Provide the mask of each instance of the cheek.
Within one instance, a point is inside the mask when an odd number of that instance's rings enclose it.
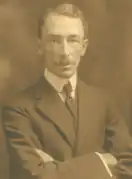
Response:
[[[57,50],[52,48],[53,49],[47,49],[43,52],[45,52],[45,56],[53,58],[56,56],[60,55],[59,54]]]
[[[54,65],[57,60],[58,59],[56,54],[51,52],[47,52],[46,54],[45,52],[45,58],[44,56],[45,61],[45,65],[46,67],[50,67],[54,66]]]
[[[82,53],[83,49],[82,45],[77,45],[72,48],[72,53],[76,56],[80,57]]]
[[[80,45],[76,50],[77,55],[81,57],[82,55],[83,57],[84,53],[85,49],[83,45]]]
[[[77,63],[80,61],[81,55],[81,51],[80,50],[76,50],[72,52],[72,56],[73,60]]]

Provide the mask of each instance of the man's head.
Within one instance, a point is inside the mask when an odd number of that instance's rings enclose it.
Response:
[[[45,57],[45,65],[48,70],[58,76],[64,78],[70,78],[76,71],[80,61],[80,59],[85,53],[87,45],[87,24],[82,13],[75,5],[69,4],[62,4],[53,9],[48,10],[45,17],[43,17],[43,20],[41,24],[41,34],[40,39],[41,49]]]

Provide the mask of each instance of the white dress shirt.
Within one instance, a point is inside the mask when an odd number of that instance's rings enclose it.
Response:
[[[65,95],[63,93],[63,89],[64,85],[68,83],[69,82],[70,82],[72,89],[71,96],[74,100],[75,96],[75,93],[77,81],[77,73],[76,73],[69,79],[61,78],[57,76],[49,71],[47,70],[49,69],[45,69],[44,74],[44,75],[46,79],[53,87],[57,92],[63,102],[65,101]]]

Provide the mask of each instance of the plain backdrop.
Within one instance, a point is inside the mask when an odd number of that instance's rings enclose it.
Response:
[[[82,62],[79,70],[81,78],[89,84],[106,88],[109,92],[113,94],[119,107],[127,122],[128,126],[132,126],[131,114],[131,102],[132,70],[132,20],[131,22],[132,14],[132,0],[69,0],[68,2],[74,3],[78,5],[84,12],[89,24],[89,46],[85,57]],[[65,2],[62,0],[48,0],[50,1],[42,0],[0,0],[1,4],[7,4],[15,7],[18,11],[22,10],[24,14],[23,20],[17,20],[17,27],[13,32],[17,31],[18,37],[24,35],[21,31],[21,27],[25,29],[25,34],[25,38],[15,38],[17,45],[18,43],[17,49],[15,49],[14,54],[17,54],[15,58],[13,55],[12,62],[12,67],[14,68],[15,74],[10,81],[11,84],[19,86],[22,88],[34,81],[34,76],[39,76],[42,72],[43,68],[43,59],[36,58],[37,50],[37,42],[38,24],[38,20],[41,15],[49,5],[53,5],[60,2]],[[18,76],[15,79],[16,85],[13,81],[14,76]],[[38,67],[37,69],[34,69],[37,63]],[[30,72],[30,76],[27,75],[27,71]],[[24,77],[26,76],[31,77],[29,78]],[[8,26],[9,31],[10,33],[10,29]],[[14,41],[14,38],[11,39]]]

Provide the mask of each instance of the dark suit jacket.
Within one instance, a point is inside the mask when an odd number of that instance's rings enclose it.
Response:
[[[4,131],[2,118],[1,113],[1,106],[0,108],[0,179],[9,179],[9,158],[8,153],[6,140]]]
[[[25,91],[14,100],[10,105],[6,106],[3,113],[5,129],[9,142],[11,161],[11,175],[12,179],[30,179],[28,178],[44,179],[109,179],[110,177],[100,159],[94,152],[110,152],[118,158],[119,162],[116,167],[117,175],[132,177],[132,156],[130,152],[132,152],[131,139],[119,115],[105,94],[100,90],[90,86],[86,86],[83,82],[79,81],[77,86],[78,106],[78,117],[73,117],[64,104],[56,92],[46,80],[42,78],[39,83]],[[35,151],[36,148],[45,152],[52,156],[55,160],[55,162],[45,163]],[[75,134],[73,125],[73,118],[78,121],[78,126]]]

